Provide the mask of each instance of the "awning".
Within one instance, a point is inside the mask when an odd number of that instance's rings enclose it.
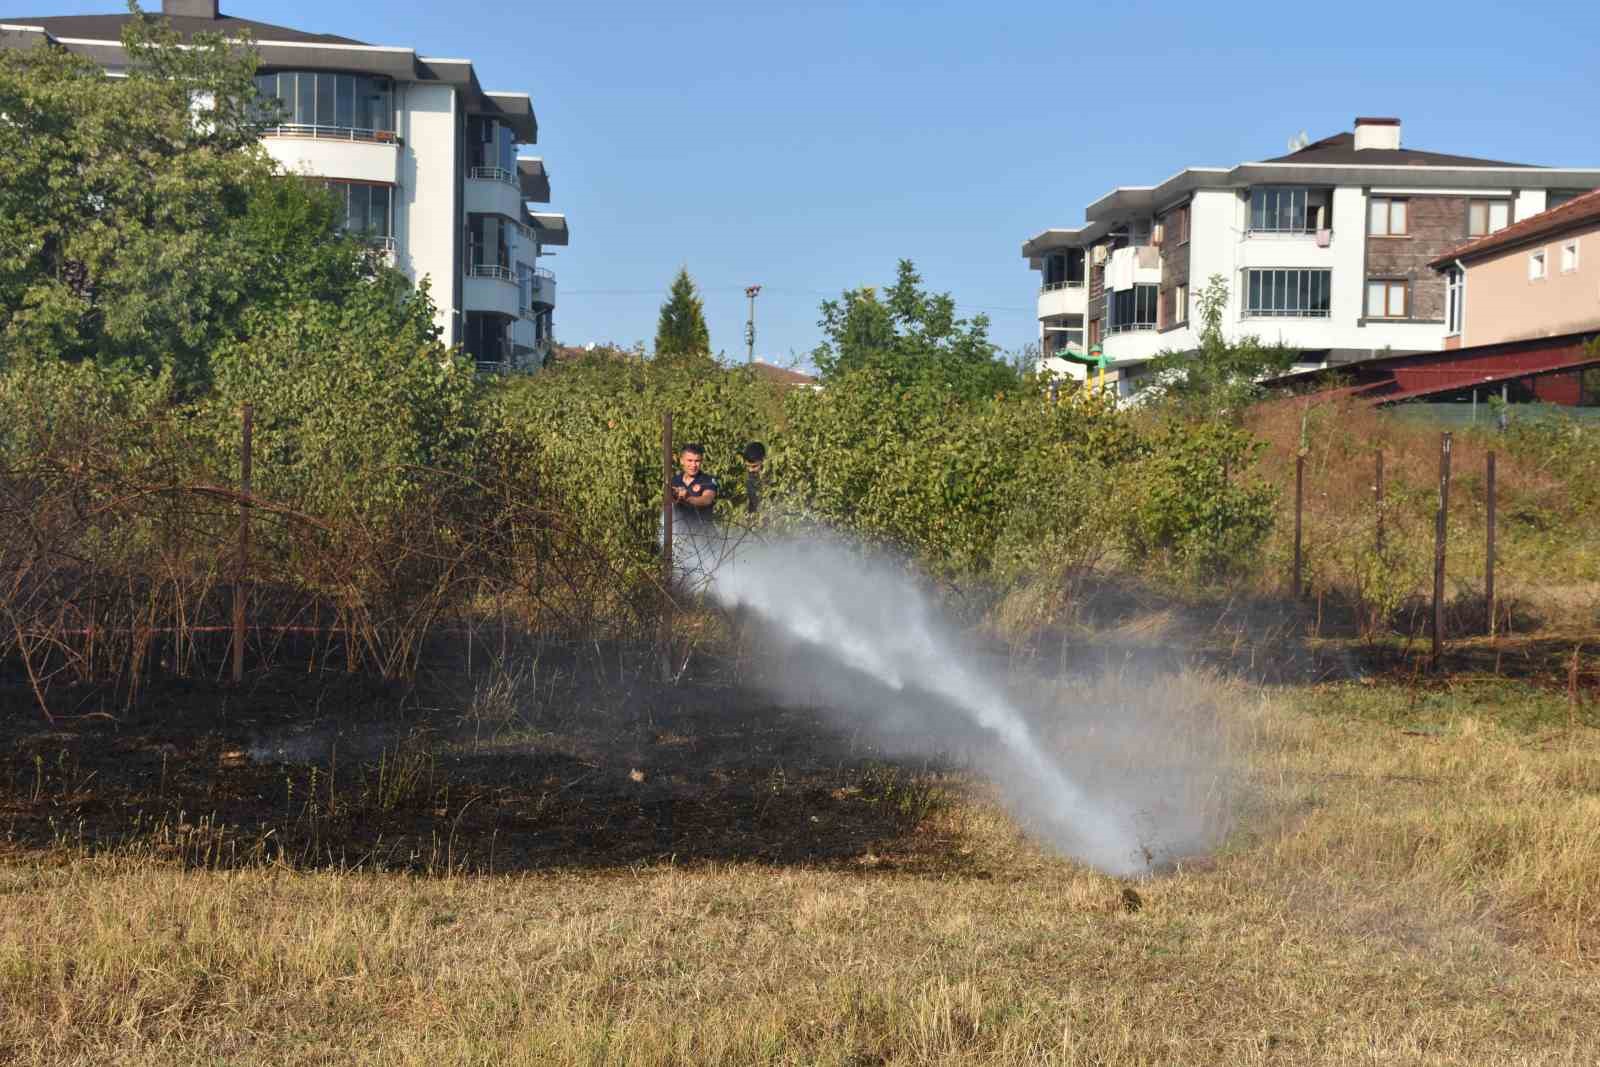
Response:
[[[569,242],[569,229],[565,214],[547,213],[528,213],[528,224],[537,230],[540,244],[565,247]]]
[[[549,203],[551,196],[551,188],[548,173],[541,158],[518,158],[517,166],[522,195],[525,200],[540,203]]]

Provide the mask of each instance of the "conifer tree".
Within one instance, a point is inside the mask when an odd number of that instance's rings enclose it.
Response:
[[[683,266],[673,281],[667,301],[661,307],[655,344],[656,359],[709,358],[711,353],[708,330],[704,318],[703,303],[687,270]]]

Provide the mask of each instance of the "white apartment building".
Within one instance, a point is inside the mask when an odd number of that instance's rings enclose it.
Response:
[[[1485,235],[1600,186],[1600,168],[1545,168],[1404,148],[1398,118],[1357,118],[1354,131],[1296,147],[1287,156],[1225,168],[1188,168],[1153,186],[1117,187],[1088,206],[1079,229],[1048,229],[1023,244],[1023,255],[1041,275],[1038,308],[1042,365],[1053,372],[1084,379],[1096,354],[1108,361],[1107,378],[1124,397],[1137,388],[1141,366],[1157,352],[1193,350],[1201,327],[1197,297],[1214,274],[1229,285],[1222,329],[1231,337],[1251,335],[1298,350],[1306,365],[1348,362],[1377,355],[1439,350],[1446,336],[1446,281],[1428,266],[1431,260],[1474,236]]]
[[[447,342],[462,345],[483,370],[524,370],[539,367],[551,345],[557,279],[541,262],[551,248],[568,245],[566,217],[529,209],[550,200],[549,176],[541,159],[520,154],[537,141],[537,118],[526,93],[484,91],[469,60],[422,56],[410,48],[380,46],[223,15],[216,0],[163,0],[162,13],[185,40],[199,32],[251,35],[261,60],[256,82],[263,97],[279,100],[278,125],[264,131],[264,148],[289,172],[326,181],[345,195],[347,228],[382,246],[413,283],[428,278]],[[89,57],[115,75],[127,66],[120,34],[130,15],[0,19],[0,45],[23,48],[46,42]]]

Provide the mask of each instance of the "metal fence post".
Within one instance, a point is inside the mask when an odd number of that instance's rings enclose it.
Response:
[[[673,414],[668,411],[662,413],[662,523],[661,566],[662,606],[658,637],[660,665],[664,680],[671,680],[671,649],[673,610],[672,586],[673,570],[673,498],[671,485],[673,476]]]
[[[1486,467],[1486,553],[1485,576],[1485,599],[1488,618],[1488,634],[1493,638],[1497,632],[1495,586],[1496,526],[1497,489],[1496,484],[1496,453],[1491,451],[1487,454]]]
[[[246,403],[242,411],[242,429],[240,483],[241,497],[239,513],[238,551],[237,570],[232,599],[233,619],[232,677],[235,685],[243,682],[245,630],[245,584],[250,564],[249,498],[252,491],[252,459],[253,405]]]
[[[1441,448],[1439,494],[1436,528],[1432,630],[1432,664],[1436,670],[1441,662],[1444,625],[1444,596],[1447,526],[1452,436],[1448,432],[1441,434]]]

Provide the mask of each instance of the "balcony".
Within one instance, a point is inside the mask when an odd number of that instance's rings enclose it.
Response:
[[[1040,320],[1069,314],[1080,315],[1085,314],[1087,302],[1087,292],[1085,282],[1081,280],[1047,284],[1041,287],[1037,302],[1037,314]]]
[[[262,143],[264,149],[290,174],[396,185],[399,179],[400,152],[398,138],[386,131],[363,130],[341,127],[303,126],[279,126],[266,130]]]
[[[529,291],[525,313],[532,316],[537,309],[554,307],[556,303],[556,279],[552,272],[540,267],[529,278]]]
[[[1104,270],[1105,288],[1113,292],[1125,291],[1141,284],[1159,284],[1161,269],[1160,249],[1152,245],[1126,246],[1113,250],[1106,261]]]
[[[463,303],[466,310],[476,312],[487,312],[514,318],[520,314],[520,288],[512,269],[495,264],[469,264],[466,269],[463,291]]]
[[[497,167],[474,167],[467,170],[464,194],[465,210],[470,214],[489,214],[511,219],[521,219],[524,211],[521,189],[516,173]]]

